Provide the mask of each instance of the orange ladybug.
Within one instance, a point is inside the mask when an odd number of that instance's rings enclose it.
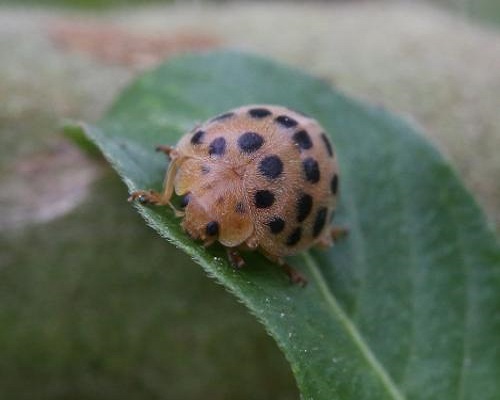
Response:
[[[226,249],[231,266],[241,268],[245,263],[238,250],[258,250],[269,259],[283,267],[293,282],[305,285],[306,279],[284,261],[284,257],[303,251],[314,245],[330,246],[345,230],[332,228],[329,223],[334,214],[339,182],[339,178],[336,154],[323,128],[313,119],[283,106],[271,105],[249,105],[234,109],[209,120],[182,137],[175,147],[161,146],[157,149],[167,154],[171,161],[167,171],[163,191],[159,193],[150,190],[133,192],[128,200],[137,200],[144,204],[170,205],[182,219],[182,228],[194,239],[201,240],[207,246],[218,240]],[[171,202],[173,192],[182,197],[181,203],[182,211],[176,209]]]

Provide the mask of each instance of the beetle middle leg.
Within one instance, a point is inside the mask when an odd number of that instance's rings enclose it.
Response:
[[[226,250],[227,255],[229,263],[234,269],[238,270],[244,267],[245,265],[245,261],[236,249],[227,247]]]

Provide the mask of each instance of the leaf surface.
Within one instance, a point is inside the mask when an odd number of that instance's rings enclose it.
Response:
[[[96,126],[83,125],[84,132],[96,143],[124,180],[131,191],[146,188],[161,189],[166,165],[164,156],[153,151],[157,144],[174,145],[183,134],[208,118],[241,105],[253,103],[281,104],[313,116],[327,129],[339,157],[341,174],[340,203],[335,223],[349,227],[350,235],[328,251],[312,250],[289,260],[310,279],[305,289],[290,284],[280,270],[257,254],[246,255],[247,268],[237,272],[230,269],[221,246],[206,249],[189,239],[169,208],[136,206],[148,224],[187,253],[207,271],[240,299],[265,326],[288,358],[304,399],[344,400],[407,399],[469,399],[492,400],[500,397],[500,249],[480,210],[443,157],[407,122],[379,108],[371,107],[348,98],[322,81],[290,68],[252,55],[223,51],[179,57],[142,76],[122,94],[105,118]]]

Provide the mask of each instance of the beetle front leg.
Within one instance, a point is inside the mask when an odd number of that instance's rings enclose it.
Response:
[[[163,192],[161,193],[151,190],[141,190],[132,192],[128,199],[130,201],[138,200],[141,204],[158,205],[160,206],[165,205],[169,205],[174,211],[177,216],[182,216],[183,213],[175,208],[170,201],[174,191],[174,181],[175,175],[180,165],[186,158],[175,156],[173,156],[173,150],[169,152],[173,160],[169,166],[166,178],[164,184]]]
[[[139,190],[141,191],[136,191],[132,192],[128,199],[129,203],[136,200],[145,205],[149,204],[154,205],[162,205],[161,202],[161,194],[155,191],[151,190],[143,191],[145,190]]]
[[[176,147],[165,145],[158,145],[155,150],[158,152],[161,152],[167,155],[167,157],[171,160],[175,159],[178,155],[178,153],[175,148]]]

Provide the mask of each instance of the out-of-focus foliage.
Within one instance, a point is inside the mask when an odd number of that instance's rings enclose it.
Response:
[[[428,3],[433,3],[447,7],[465,16],[484,20],[495,23],[500,23],[500,2],[497,0],[429,0]],[[116,6],[137,6],[139,2],[135,0],[0,0],[0,4],[21,5],[39,5],[87,8],[106,8]],[[175,0],[141,0],[140,5],[167,3],[210,3],[227,3],[230,1],[224,0],[187,0],[183,1]],[[359,0],[324,0],[325,3],[338,2],[359,2]],[[295,3],[300,3],[302,0],[288,0],[288,2]],[[254,2],[259,2],[263,3],[264,1],[254,0]]]
[[[191,260],[156,235],[142,223],[125,200],[126,192],[118,180],[107,173],[93,187],[91,198],[75,212],[60,219],[7,235],[0,234],[0,398],[52,400],[57,399],[141,399],[162,398],[185,399],[293,399],[298,395],[288,366],[271,340],[253,318],[219,286],[211,283]],[[261,391],[256,393],[254,389],[257,382]]]
[[[87,8],[104,8],[116,6],[131,6],[144,5],[158,3],[171,3],[176,0],[139,0],[141,1],[133,0],[0,0],[0,4],[6,4],[20,6],[20,5],[27,6],[34,6],[32,5],[41,6],[68,7]]]
[[[432,0],[434,3],[448,7],[457,12],[465,16],[498,24],[500,24],[500,1],[496,0]]]

